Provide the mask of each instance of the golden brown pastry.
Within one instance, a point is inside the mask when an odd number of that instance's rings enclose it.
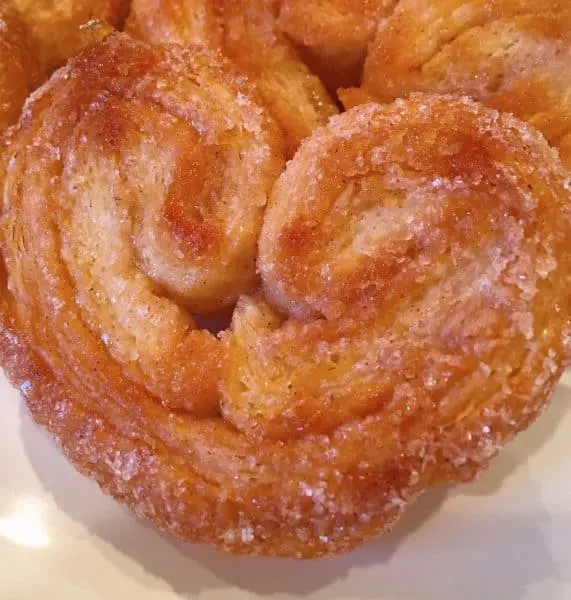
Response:
[[[237,64],[255,81],[266,103],[285,133],[288,156],[292,156],[301,141],[317,127],[325,124],[330,116],[339,112],[318,78],[299,59],[287,40],[277,29],[276,21],[280,0],[134,0],[127,25],[127,31],[137,38],[156,43],[170,42],[185,43],[201,43],[211,48],[220,50]]]
[[[35,420],[51,432],[76,467],[142,516],[183,539],[206,542],[233,553],[314,557],[344,552],[390,528],[411,501],[432,483],[473,479],[517,432],[529,425],[546,404],[568,356],[569,313],[564,309],[571,271],[568,179],[557,157],[538,133],[511,117],[455,97],[418,96],[389,106],[365,105],[334,118],[305,142],[274,188],[258,246],[264,293],[240,298],[231,329],[221,339],[194,328],[191,314],[225,304],[250,287],[255,243],[268,190],[281,165],[272,127],[248,85],[216,54],[195,48],[148,46],[115,34],[69,63],[29,104],[21,123],[11,133],[2,168],[5,287],[0,297],[0,362],[24,394]]]
[[[392,16],[383,22],[367,56],[362,90],[369,95],[387,102],[414,91],[424,91],[444,93],[457,92],[464,93],[495,108],[512,113],[539,128],[551,144],[559,148],[564,164],[571,166],[571,19],[571,4],[567,1],[532,2],[528,0],[469,1],[402,0]],[[354,104],[355,99],[349,98],[348,105]]]
[[[107,22],[114,27],[122,24],[128,12],[129,0],[3,0],[17,9],[29,29],[33,43],[33,47],[42,71],[46,77],[59,67],[69,58],[75,55],[83,47],[80,27],[92,19],[96,19]]]
[[[0,7],[0,136],[8,126],[16,122],[23,105],[37,78],[37,69],[29,45],[28,33],[23,23],[16,12],[7,5],[3,4]]]
[[[178,47],[153,49],[122,36],[110,36],[55,75],[31,101],[18,127],[10,136],[5,158],[3,206],[4,253],[13,300],[9,314],[32,349],[41,345],[51,369],[74,389],[79,374],[90,371],[77,391],[96,404],[99,389],[103,404],[118,396],[138,409],[147,403],[158,412],[161,406],[203,414],[217,413],[217,371],[222,351],[215,337],[196,329],[191,313],[215,312],[234,303],[239,295],[255,288],[257,243],[268,192],[283,166],[278,128],[265,114],[250,86],[228,61],[203,49]]]
[[[340,88],[359,84],[368,43],[373,39],[379,21],[391,13],[399,0],[283,0],[279,20],[280,27],[294,43],[306,61],[325,82],[333,94]]]

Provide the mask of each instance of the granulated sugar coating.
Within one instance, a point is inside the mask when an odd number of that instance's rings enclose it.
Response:
[[[297,55],[289,40],[278,28],[277,21],[281,0],[171,0],[161,3],[154,0],[133,0],[126,30],[135,38],[156,44],[160,43],[201,44],[211,49],[220,51],[234,62],[255,82],[266,105],[283,130],[287,158],[291,158],[302,140],[308,136],[315,128],[326,124],[328,119],[339,112],[334,101],[329,95],[320,80]]]
[[[364,105],[333,119],[305,142],[271,190],[283,166],[276,126],[261,106],[254,88],[219,54],[196,48],[150,46],[113,34],[72,61],[29,101],[19,125],[9,133],[0,169],[4,198],[1,245],[5,263],[0,300],[0,362],[23,395],[36,421],[49,430],[77,469],[95,479],[104,490],[170,534],[239,554],[317,557],[345,552],[389,529],[413,500],[431,485],[472,479],[487,466],[500,448],[534,420],[545,406],[569,356],[570,223],[567,172],[541,136],[520,122],[460,97],[417,96],[388,106]],[[198,329],[192,316],[230,306],[239,297],[231,328],[219,337]]]
[[[379,22],[374,41],[369,46],[360,93],[387,103],[414,92],[449,93],[465,94],[496,109],[514,114],[540,130],[551,144],[559,149],[564,165],[571,166],[571,6],[568,0],[503,0],[499,1],[481,0],[401,0],[388,18]],[[347,104],[353,104],[358,94],[346,95]]]

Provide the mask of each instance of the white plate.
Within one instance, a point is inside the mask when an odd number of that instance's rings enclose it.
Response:
[[[571,592],[571,375],[565,377],[550,409],[535,426],[509,447],[477,484],[428,494],[411,511],[400,528],[389,536],[338,560],[302,563],[291,561],[228,558],[206,548],[180,544],[159,534],[103,495],[93,483],[78,476],[31,422],[16,392],[1,377],[0,382],[3,409],[0,429],[0,599],[4,600],[34,600],[39,599],[84,600],[169,600],[184,598],[247,600],[253,598],[347,600],[570,600]]]

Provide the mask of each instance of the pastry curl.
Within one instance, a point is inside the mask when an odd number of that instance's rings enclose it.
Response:
[[[373,39],[379,21],[391,13],[399,0],[283,0],[279,20],[280,27],[294,43],[306,61],[326,83],[330,91],[334,93],[340,88],[359,84],[368,43]]]
[[[13,315],[32,348],[40,347],[54,372],[73,383],[79,373],[87,372],[80,387],[87,397],[120,395],[135,406],[146,403],[204,414],[217,413],[217,375],[222,353],[219,342],[210,334],[196,329],[191,313],[203,314],[224,308],[257,285],[255,262],[258,236],[268,193],[283,165],[277,126],[265,115],[247,81],[228,61],[203,49],[178,47],[153,49],[122,36],[110,36],[61,70],[28,104],[18,128],[11,133],[6,151],[3,202],[4,255],[15,305]]]
[[[568,1],[552,0],[540,3],[529,0],[505,0],[498,2],[473,1],[469,2],[402,0],[390,18],[384,21],[369,52],[364,71],[363,92],[386,103],[415,91],[442,93],[464,93],[497,109],[512,113],[539,128],[551,144],[560,149],[562,161],[571,167],[571,6]],[[356,101],[349,96],[347,104],[352,105]]]
[[[301,141],[317,127],[325,124],[338,110],[320,81],[297,56],[290,44],[275,26],[280,0],[161,0],[134,0],[126,29],[134,37],[155,43],[173,42],[182,43],[200,43],[214,49],[219,49],[249,75],[258,87],[266,104],[283,129],[286,138],[287,154],[291,158]]]
[[[235,254],[241,245],[246,274],[252,257],[251,240],[257,233],[267,191],[281,163],[273,148],[271,124],[252,100],[253,93],[225,61],[206,50],[150,47],[112,35],[67,65],[28,105],[18,128],[12,129],[2,168],[4,289],[0,297],[0,360],[12,381],[22,389],[34,418],[52,433],[77,468],[96,479],[105,490],[168,532],[237,553],[314,557],[344,552],[390,528],[411,501],[429,486],[442,481],[470,480],[545,406],[568,357],[569,315],[565,308],[571,271],[568,179],[558,159],[539,134],[518,121],[462,98],[421,96],[386,107],[366,104],[335,118],[306,141],[275,186],[260,239],[259,262],[265,295],[242,296],[223,341],[195,328],[187,308],[207,306],[206,289],[214,306],[251,284]],[[239,279],[227,288],[228,273]]]
[[[16,122],[25,101],[37,79],[37,68],[29,44],[28,33],[24,24],[16,12],[9,5],[0,5],[0,136],[7,127]]]
[[[523,423],[543,403],[545,390],[538,387],[545,365],[562,360],[562,337],[568,315],[566,300],[570,264],[565,245],[569,237],[569,183],[557,158],[537,134],[513,119],[462,99],[422,96],[384,108],[372,104],[347,112],[305,143],[276,185],[261,235],[259,263],[267,298],[291,318],[282,325],[279,316],[263,303],[243,302],[236,315],[231,343],[233,365],[227,389],[226,416],[249,434],[276,437],[319,432],[374,413],[384,422],[396,410],[399,440],[406,442],[401,425],[406,422],[415,433],[435,433],[441,424],[462,428],[473,422],[474,449],[482,438],[477,426],[489,426],[498,441],[510,434],[508,422]],[[501,406],[512,414],[511,421],[487,420]],[[553,295],[553,305],[547,308],[544,294]]]
[[[129,0],[5,0],[17,10],[26,24],[30,33],[34,51],[44,77],[48,77],[53,71],[61,66],[71,57],[76,55],[83,47],[83,38],[80,27],[89,21],[95,19],[106,22],[113,26],[121,26],[127,14],[129,6]]]

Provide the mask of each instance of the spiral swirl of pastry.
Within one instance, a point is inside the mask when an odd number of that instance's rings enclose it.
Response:
[[[79,52],[83,48],[81,26],[94,18],[108,23],[112,26],[120,26],[127,15],[129,0],[3,0],[14,7],[19,13],[28,28],[31,37],[33,50],[39,63],[42,74],[47,77],[67,60]]]
[[[7,5],[0,5],[0,136],[9,125],[16,122],[26,98],[30,92],[37,76],[35,63],[29,46],[28,33],[23,23],[16,12]]]
[[[6,288],[0,298],[0,362],[24,394],[34,418],[52,433],[79,470],[95,478],[104,489],[165,530],[236,553],[313,557],[344,552],[389,528],[417,495],[436,482],[470,479],[544,407],[564,365],[564,347],[570,337],[565,304],[571,271],[568,180],[559,160],[540,135],[516,120],[460,98],[421,96],[386,107],[368,104],[336,117],[305,142],[275,186],[260,237],[260,267],[264,291],[240,298],[231,328],[221,340],[194,328],[189,311],[231,299],[250,285],[249,267],[268,188],[282,164],[273,147],[271,126],[246,83],[216,54],[196,49],[149,47],[112,35],[67,65],[27,106],[19,126],[11,132],[3,163],[3,248]]]
[[[27,106],[19,128],[9,140],[6,163],[4,203],[5,256],[18,315],[32,342],[53,349],[51,368],[66,373],[86,369],[85,360],[97,366],[87,386],[104,391],[113,380],[111,363],[123,366],[128,377],[163,403],[184,410],[212,413],[218,410],[216,387],[221,351],[219,342],[208,333],[196,330],[191,314],[212,312],[233,304],[239,295],[255,288],[257,241],[268,193],[283,165],[277,128],[264,114],[244,77],[220,56],[195,48],[151,48],[121,36],[111,36],[58,73]]]
[[[521,423],[540,405],[545,390],[539,387],[545,364],[558,364],[566,352],[561,343],[568,315],[565,286],[569,280],[568,223],[569,183],[558,160],[537,135],[517,122],[464,100],[421,97],[385,108],[370,104],[336,119],[305,143],[275,187],[260,241],[260,265],[266,297],[291,318],[285,322],[265,304],[243,300],[235,316],[231,358],[233,362],[224,414],[240,428],[252,434],[279,438],[324,431],[372,413],[397,428],[380,437],[406,439],[405,425],[418,434],[435,431],[442,424],[466,427],[476,449],[483,436],[468,423],[489,427],[499,441],[510,423]],[[514,412],[505,424],[495,417],[499,405]],[[553,295],[555,309],[545,306],[544,294]]]
[[[399,0],[283,0],[279,18],[280,27],[294,43],[306,61],[326,83],[331,92],[336,92],[338,88],[359,84],[368,43],[372,41],[379,21],[391,13]]]
[[[290,44],[279,31],[276,24],[280,0],[180,0],[134,0],[126,29],[134,37],[155,43],[173,42],[182,43],[200,43],[223,52],[251,77],[258,87],[265,102],[283,129],[286,138],[287,154],[291,157],[301,141],[338,111],[321,82],[297,56]]]
[[[464,93],[499,110],[512,113],[536,126],[555,147],[559,148],[563,162],[571,167],[571,19],[571,6],[568,1],[554,0],[539,3],[528,0],[505,0],[494,2],[475,0],[469,2],[402,0],[391,17],[382,23],[366,61],[362,88],[369,96],[388,102],[414,91],[442,93]]]

